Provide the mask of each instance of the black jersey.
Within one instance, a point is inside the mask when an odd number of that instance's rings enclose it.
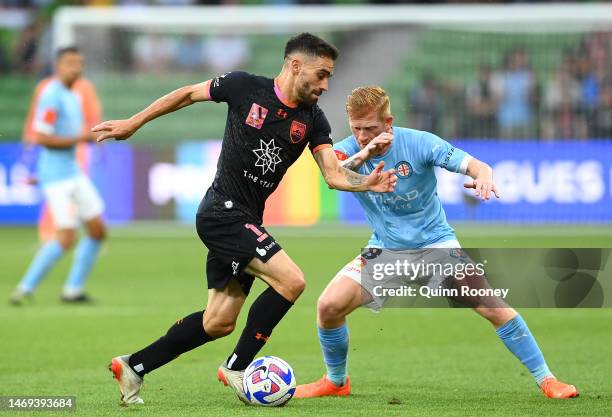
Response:
[[[210,194],[219,195],[232,201],[233,205],[246,211],[261,223],[266,200],[277,187],[288,168],[298,159],[307,145],[313,153],[319,148],[332,145],[330,125],[322,110],[316,105],[312,106],[300,105],[294,108],[288,106],[279,99],[275,92],[273,79],[236,71],[213,79],[210,85],[210,97],[217,102],[225,102],[229,105],[222,147],[213,184],[206,198],[212,198]]]

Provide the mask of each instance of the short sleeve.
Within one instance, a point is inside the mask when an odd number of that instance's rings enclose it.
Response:
[[[440,167],[452,172],[466,173],[468,163],[471,158],[471,156],[462,150],[453,146],[448,142],[434,134],[427,132],[423,132],[421,139],[422,146],[421,150],[421,154],[424,160],[427,165]]]
[[[209,95],[216,103],[225,102],[231,105],[236,98],[244,95],[246,88],[252,80],[252,76],[246,72],[238,71],[232,71],[212,79],[209,88]]]
[[[359,147],[357,146],[355,141],[352,136],[351,136],[343,140],[334,144],[333,148],[336,155],[339,160],[343,161],[349,158],[359,151]]]
[[[52,90],[46,89],[41,95],[38,100],[33,126],[35,132],[51,135],[55,133],[55,128],[59,111],[59,98]]]
[[[311,137],[309,143],[309,148],[313,154],[319,150],[327,147],[331,148],[333,144],[331,132],[331,127],[325,115],[322,111],[319,111],[315,117],[313,123],[313,127]]]

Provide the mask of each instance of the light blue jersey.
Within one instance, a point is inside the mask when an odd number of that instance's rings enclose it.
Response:
[[[359,167],[358,172],[364,175],[369,175],[380,161],[385,161],[385,170],[395,168],[398,180],[393,193],[358,192],[354,194],[364,209],[373,233],[367,245],[385,248],[418,248],[456,238],[454,231],[448,223],[441,203],[437,195],[437,182],[434,171],[435,166],[441,167],[453,172],[466,172],[467,165],[471,157],[465,152],[455,147],[432,133],[393,126],[393,143],[384,155],[371,158]],[[340,160],[358,153],[360,149],[353,135],[333,145]]]
[[[34,122],[34,131],[63,138],[75,138],[81,134],[84,121],[80,100],[76,94],[65,86],[60,80],[54,79],[45,86],[39,97]],[[75,146],[60,149],[43,147],[38,163],[37,172],[40,183],[44,186],[51,183],[75,177],[80,173],[75,154]]]

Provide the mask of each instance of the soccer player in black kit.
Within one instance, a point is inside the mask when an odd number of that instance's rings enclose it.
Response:
[[[119,383],[122,403],[127,404],[143,404],[139,395],[144,375],[166,364],[183,353],[231,333],[256,276],[269,285],[253,303],[249,311],[246,325],[234,350],[218,369],[218,380],[230,386],[242,401],[246,402],[242,386],[242,377],[245,369],[267,341],[272,331],[304,290],[305,280],[301,270],[261,224],[266,199],[275,190],[289,166],[297,160],[306,146],[310,149],[328,185],[337,190],[391,192],[397,180],[393,170],[384,171],[382,163],[367,177],[341,167],[332,149],[331,130],[323,111],[317,106],[318,97],[327,89],[338,53],[336,47],[311,34],[303,33],[290,39],[286,44],[283,68],[275,79],[235,71],[201,83],[180,88],[157,100],[144,110],[128,119],[103,122],[92,130],[101,133],[97,141],[113,138],[120,140],[127,139],[146,123],[160,116],[200,101],[225,102],[229,106],[222,148],[214,181],[200,204],[196,217],[197,234],[209,249],[206,268],[208,284],[208,302],[205,310],[192,313],[172,325],[164,336],[138,352],[113,358],[109,367]]]

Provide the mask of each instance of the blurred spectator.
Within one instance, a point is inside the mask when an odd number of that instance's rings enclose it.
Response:
[[[148,0],[117,0],[116,4],[119,6],[144,6],[148,4]]]
[[[534,135],[533,122],[534,107],[533,102],[536,97],[536,90],[535,77],[528,65],[528,58],[526,52],[520,48],[515,48],[508,53],[504,61],[504,68],[496,75],[494,84],[496,97],[499,102],[498,113],[498,120],[501,138],[528,138]]]
[[[11,70],[11,64],[10,60],[9,55],[4,44],[0,42],[0,74],[5,74],[10,72]]]
[[[598,77],[597,71],[593,68],[591,63],[587,56],[583,56],[581,59],[580,70],[581,94],[581,102],[587,112],[593,111],[597,105],[599,94],[599,80],[602,70]]]
[[[195,1],[193,0],[156,0],[149,2],[155,4],[153,5],[172,6],[180,6],[191,5],[195,3]]]
[[[585,36],[580,48],[581,72],[581,88],[582,102],[586,117],[590,137],[611,137],[606,127],[609,123],[609,109],[606,110],[608,100],[603,96],[604,92],[604,86],[611,84],[612,71],[610,66],[612,63],[612,42],[610,33],[592,33]]]
[[[170,38],[157,33],[139,35],[133,45],[133,54],[135,58],[136,68],[138,71],[153,72],[160,74],[165,73],[169,71],[169,66],[174,57],[175,45],[174,41]]]
[[[602,86],[598,106],[595,112],[593,120],[594,124],[593,129],[593,136],[596,138],[601,138],[612,139],[612,79],[606,81]]]
[[[586,123],[582,109],[581,85],[572,73],[572,66],[571,61],[565,61],[559,68],[547,85],[546,90],[544,95],[542,133],[543,138],[558,139],[585,138],[587,134],[587,130]]]
[[[23,74],[33,74],[39,71],[40,65],[36,58],[39,45],[40,26],[36,23],[33,23],[24,28],[17,40],[14,55],[15,66],[17,71]]]
[[[467,113],[465,121],[464,136],[476,138],[494,138],[498,136],[497,113],[498,103],[494,91],[492,69],[490,65],[484,64],[479,67],[477,80],[466,87],[466,101]]]
[[[246,39],[241,36],[230,34],[221,34],[223,35],[212,36],[207,39],[204,46],[206,62],[214,72],[221,73],[234,69],[239,68],[246,64],[250,57],[249,45]]]
[[[441,96],[441,92],[437,82],[433,76],[429,74],[425,74],[421,78],[420,82],[413,91],[410,97],[409,119],[411,127],[418,130],[424,130],[434,132],[439,132],[441,127],[441,120],[443,109],[443,100]]]
[[[201,69],[204,63],[203,48],[203,43],[200,37],[195,34],[187,34],[178,41],[176,48],[176,62],[181,69],[192,71]]]

